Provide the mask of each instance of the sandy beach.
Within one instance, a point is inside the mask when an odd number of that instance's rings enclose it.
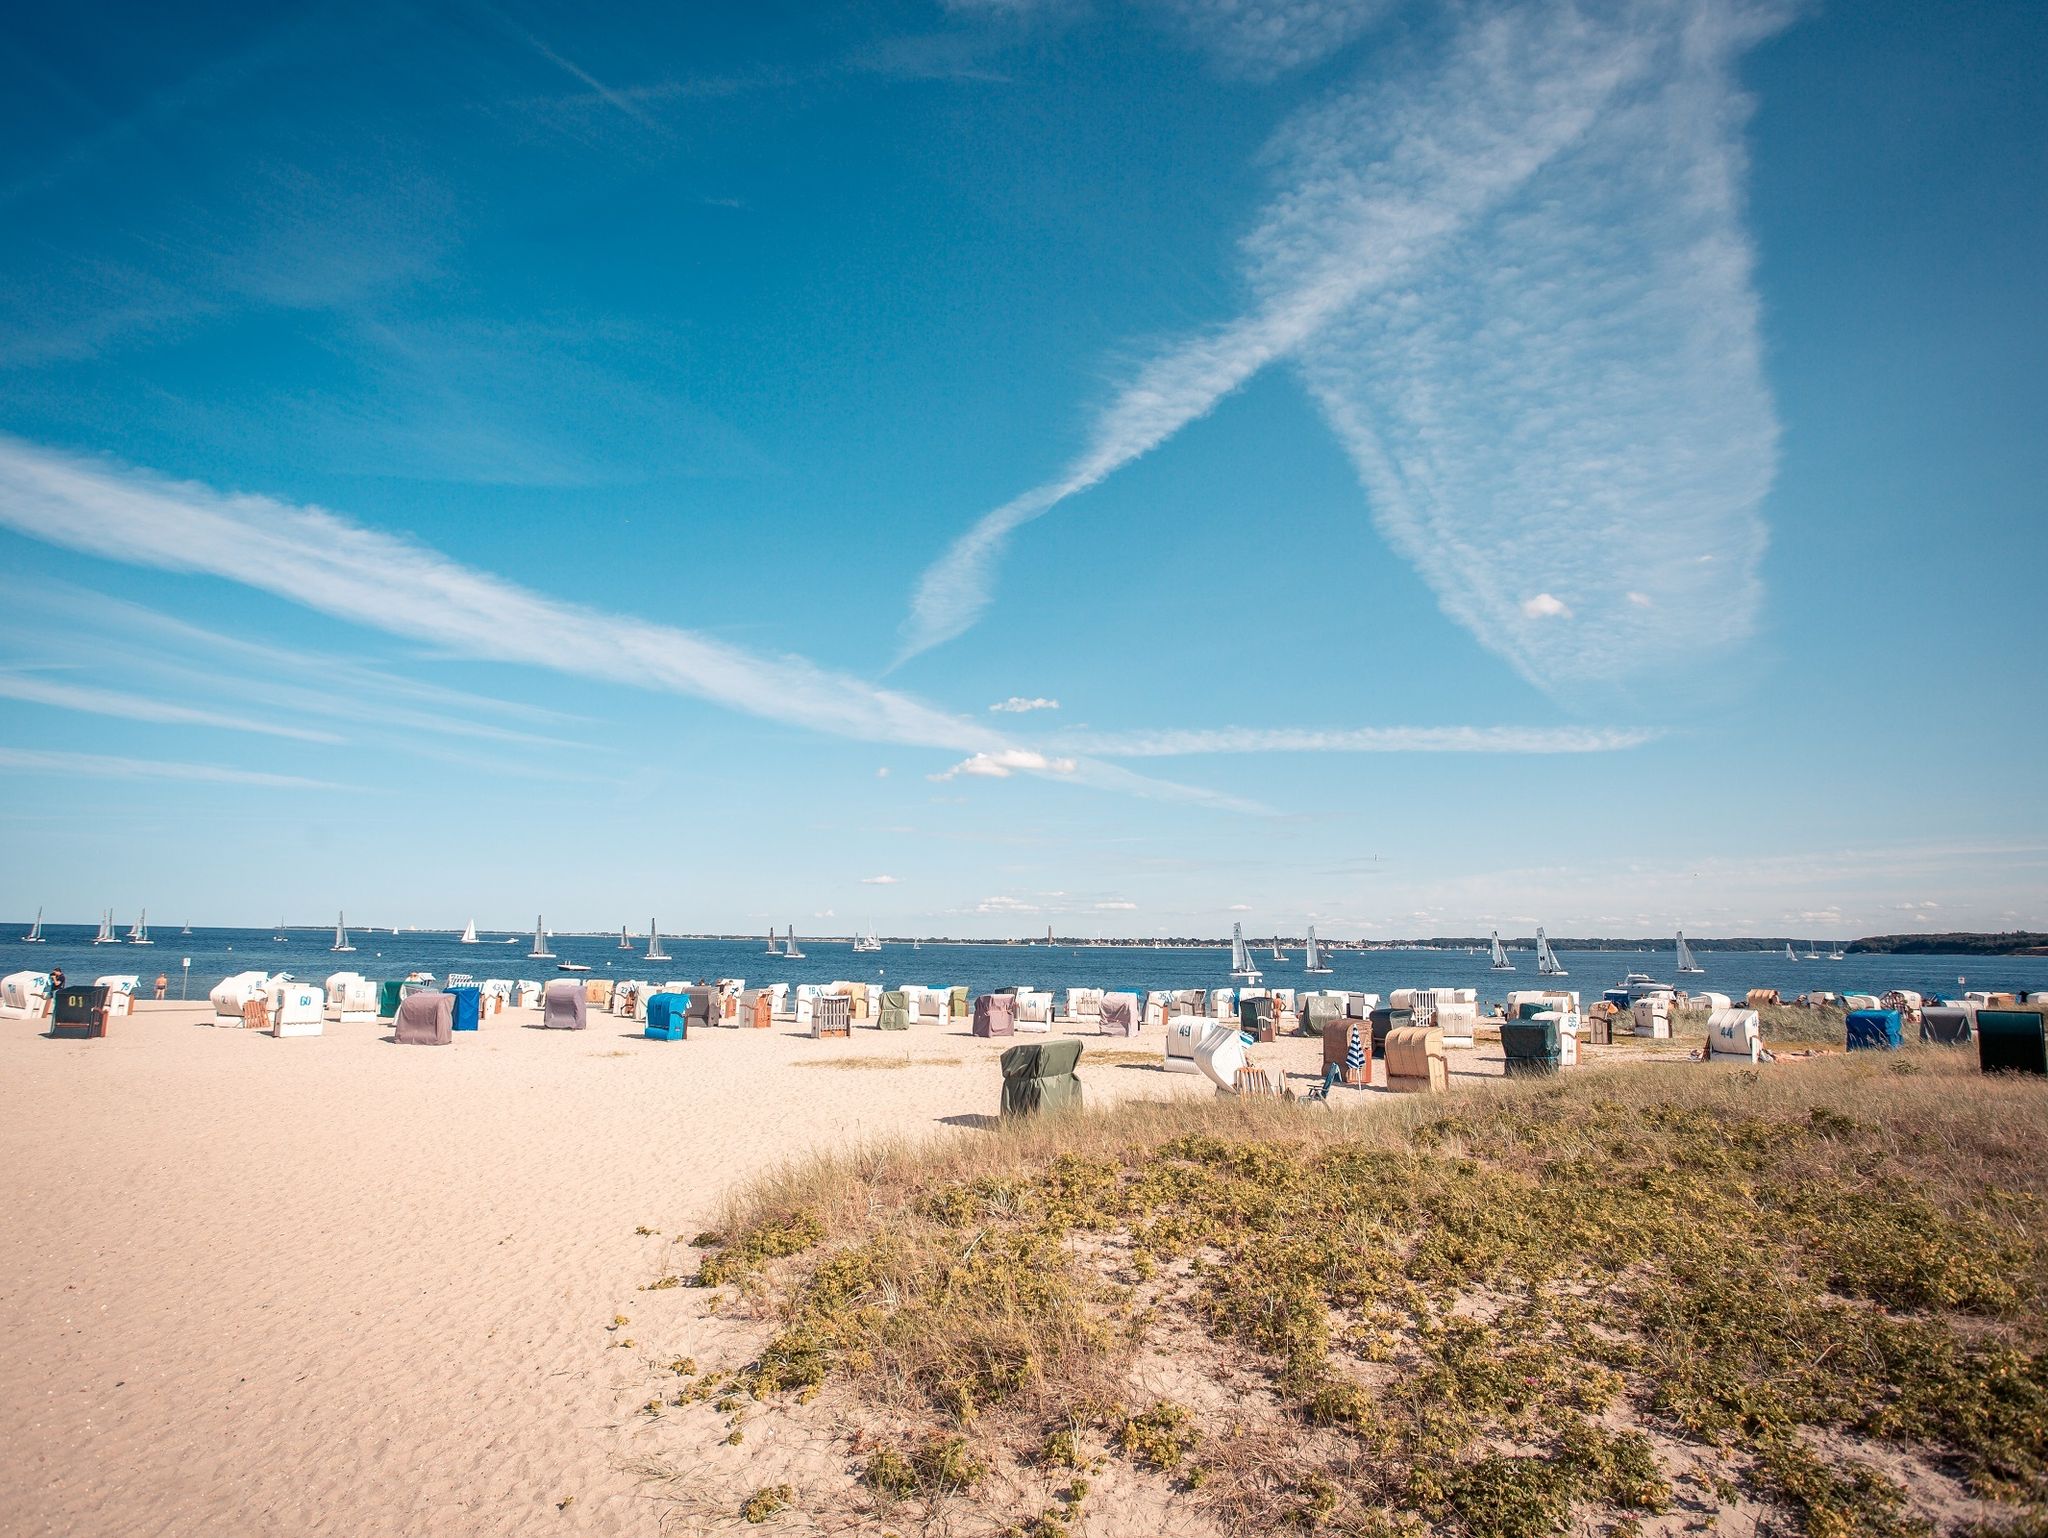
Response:
[[[515,1533],[553,1524],[574,1533],[657,1534],[672,1508],[632,1465],[659,1450],[660,1431],[635,1413],[647,1396],[649,1350],[682,1351],[709,1330],[696,1289],[639,1290],[694,1252],[670,1247],[702,1230],[731,1186],[792,1156],[881,1136],[959,1135],[996,1110],[1002,1041],[975,1041],[963,1025],[814,1041],[787,1021],[768,1031],[710,1030],[679,1044],[644,1041],[635,1023],[596,1014],[583,1034],[524,1028],[535,1016],[511,1011],[445,1049],[396,1048],[386,1026],[330,1024],[321,1038],[292,1039],[200,1026],[204,1005],[145,1004],[101,1042],[51,1041],[30,1021],[0,1030],[0,1154],[13,1174],[9,1221],[0,1235],[0,1301],[11,1323],[0,1346],[1,1530],[53,1534]],[[1091,1101],[1213,1093],[1206,1081],[1127,1060],[1160,1048],[1158,1030],[1132,1041],[1089,1037],[1081,1072]],[[1260,1049],[1261,1061],[1313,1073],[1319,1044],[1299,1038]],[[908,1056],[912,1066],[861,1072],[822,1064]],[[1454,1058],[1459,1073],[1498,1073],[1483,1047]]]

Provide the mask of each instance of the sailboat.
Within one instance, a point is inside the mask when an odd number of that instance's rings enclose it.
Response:
[[[529,953],[529,959],[553,959],[555,955],[548,947],[547,934],[542,917],[537,916],[533,947]]]
[[[149,936],[146,924],[146,909],[140,911],[138,918],[126,937],[127,943],[139,945],[150,945],[154,943]]]
[[[658,926],[655,919],[650,917],[650,940],[645,959],[652,961],[666,961],[671,959],[662,947]]]
[[[1272,944],[1272,960],[1279,962],[1284,962],[1289,959],[1282,949],[1279,940],[1275,937]]]
[[[1785,955],[1787,960],[1793,962],[1797,962],[1801,959],[1796,952],[1792,943],[1788,941],[1786,945],[1786,950]]]
[[[285,931],[285,921],[281,918],[273,934],[273,941],[283,943],[287,938]]]
[[[804,953],[799,949],[794,937],[793,925],[790,925],[782,954],[789,959],[804,959]]]
[[[1676,937],[1677,965],[1676,970],[1679,975],[1696,975],[1703,974],[1705,969],[1697,963],[1691,950],[1680,930]]]
[[[1327,974],[1332,971],[1325,960],[1317,939],[1314,926],[1310,926],[1307,930],[1305,956],[1305,971],[1311,975]]]
[[[479,943],[476,926],[472,917],[467,924],[459,940],[460,944],[471,945]]]
[[[42,910],[40,906],[30,930],[23,937],[23,943],[46,943],[42,934]]]
[[[94,945],[119,943],[118,937],[114,934],[112,909],[104,911],[99,929],[92,942]]]
[[[1845,954],[1838,945],[1829,954],[1827,959],[1831,961],[1841,961],[1846,959]]]
[[[181,929],[180,936],[191,936],[192,930],[189,921]]]
[[[1231,950],[1231,977],[1257,982],[1261,975],[1254,966],[1243,936],[1241,923],[1234,923]]]
[[[632,949],[632,943],[629,926],[622,924],[618,948],[625,952]],[[651,921],[650,928],[650,944],[658,944],[658,936],[654,934]]]
[[[1559,962],[1549,946],[1544,929],[1539,926],[1536,931],[1537,965],[1537,975],[1551,977],[1564,977],[1569,975]]]
[[[781,954],[779,942],[771,927],[767,935],[764,954],[773,956]]]
[[[853,952],[861,954],[879,953],[883,948],[871,923],[869,931],[865,936],[856,936],[852,946]]]
[[[1809,951],[1804,959],[1810,961],[1818,961],[1822,959],[1817,949],[1817,943],[1809,941]]]
[[[345,915],[338,912],[336,929],[331,951],[337,953],[352,953],[355,949],[350,940],[345,924]]]
[[[1497,929],[1490,931],[1490,947],[1491,969],[1498,971],[1513,971],[1514,967],[1503,947]]]

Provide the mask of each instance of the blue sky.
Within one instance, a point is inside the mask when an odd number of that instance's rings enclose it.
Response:
[[[0,514],[0,908],[255,923],[348,908],[368,921],[603,926],[657,912],[671,929],[801,926],[977,934],[1295,932],[1801,933],[2048,926],[2048,821],[2042,814],[2048,203],[2048,13],[2037,6],[1800,5],[1770,0],[957,2],[713,7],[44,8],[0,23]]]

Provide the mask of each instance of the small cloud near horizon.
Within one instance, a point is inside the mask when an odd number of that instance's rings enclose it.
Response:
[[[871,885],[890,885],[899,884],[901,878],[888,874],[881,874],[860,879],[861,883]]]
[[[987,707],[991,712],[1019,714],[1044,710],[1056,710],[1060,708],[1059,701],[1042,697],[1013,696]]]

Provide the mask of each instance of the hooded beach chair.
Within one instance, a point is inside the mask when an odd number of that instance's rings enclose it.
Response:
[[[1005,1118],[1081,1107],[1083,1089],[1074,1072],[1083,1049],[1083,1042],[1071,1039],[1060,1039],[1039,1043],[1021,1044],[1006,1050],[1001,1059],[1003,1082],[1000,1111]]]
[[[53,993],[50,1034],[55,1037],[83,1039],[105,1037],[107,1033],[109,988],[101,984],[67,983]]]
[[[1369,1014],[1368,1023],[1374,1057],[1384,1057],[1386,1037],[1393,1029],[1414,1027],[1417,1022],[1412,1010],[1404,1007],[1388,1007],[1374,1008]]]
[[[2048,1005],[2029,1004],[1978,1008],[1976,1022],[1981,1072],[2017,1072],[2037,1075],[2048,1074],[2048,1033],[2044,1033],[2044,1022],[2048,1022]]]
[[[1235,1022],[1208,1022],[1201,1039],[1194,1049],[1194,1062],[1197,1070],[1210,1079],[1219,1089],[1232,1094],[1237,1093],[1238,1072],[1249,1065],[1244,1034]]]
[[[586,1029],[588,1001],[585,989],[572,981],[559,980],[550,982],[544,988],[541,1025],[549,1029]]]
[[[394,1039],[398,1044],[439,1045],[451,1044],[454,1001],[448,993],[422,991],[410,994],[400,1002],[394,1022]]]
[[[1845,1021],[1845,1046],[1848,1051],[1869,1050],[1895,1051],[1903,1045],[1902,1022],[1898,1011],[1883,1009],[1857,1009],[1849,1012]]]
[[[1502,1022],[1501,1039],[1505,1061],[1505,1073],[1509,1076],[1549,1075],[1557,1073],[1562,1065],[1562,1048],[1560,1018],[1556,1011],[1544,1011],[1530,1018]]]
[[[482,1012],[482,990],[474,984],[464,984],[451,987],[445,990],[453,1001],[451,1029],[455,1031],[477,1031],[480,1027]]]
[[[646,1000],[644,1010],[645,1015],[644,1036],[649,1039],[669,1041],[683,1040],[687,1036],[689,995],[671,992],[660,992],[650,995]]]
[[[1014,1024],[1018,1033],[1049,1034],[1053,1018],[1053,994],[1048,990],[1020,990],[1015,994],[1016,1008]]]
[[[268,1029],[275,1038],[322,1035],[324,1031],[324,990],[313,985],[293,982],[276,982],[271,985],[268,994]]]
[[[882,1030],[895,1031],[908,1030],[912,1017],[911,999],[907,990],[895,989],[883,991],[879,1012],[876,1018],[877,1027]]]
[[[1008,993],[994,993],[977,996],[973,1003],[972,1034],[977,1037],[991,1038],[1013,1036],[1016,1032],[1016,995]]]
[[[1338,1081],[1358,1088],[1371,1084],[1373,1057],[1370,1028],[1367,1023],[1344,1017],[1326,1020],[1321,1029],[1323,1079],[1328,1084],[1332,1068],[1336,1070]]]
[[[1106,1036],[1132,1037],[1139,1034],[1142,1016],[1137,994],[1130,992],[1103,992],[1098,1015],[1098,1031]]]
[[[1706,1045],[1703,1060],[1729,1059],[1752,1062],[1760,1061],[1765,1056],[1761,1040],[1760,1017],[1756,1010],[1725,1008],[1711,1012],[1708,1019]]]
[[[51,979],[47,972],[24,970],[9,974],[0,981],[0,1018],[26,1019],[43,1017],[50,1005]]]
[[[815,1038],[850,1036],[851,1027],[850,1000],[846,996],[834,994],[815,997],[811,1004],[811,1035]]]
[[[772,992],[765,988],[746,989],[741,993],[736,1021],[741,1028],[760,1029],[769,1029],[772,1024],[774,998]]]
[[[1238,1004],[1238,1028],[1255,1042],[1270,1043],[1276,1038],[1276,1002],[1270,995],[1241,998]]]
[[[1967,1046],[1972,1040],[1972,1012],[1959,1007],[1944,1005],[1923,1006],[1920,1024],[1920,1038],[1923,1043],[1946,1045]]]
[[[1170,1072],[1197,1073],[1196,1052],[1202,1040],[1215,1024],[1200,1015],[1182,1015],[1169,1020],[1165,1028],[1163,1068]]]
[[[1101,1012],[1105,991],[1099,988],[1071,987],[1066,992],[1066,1014],[1069,1021],[1078,1024],[1095,1024],[1099,1028]]]
[[[1386,1039],[1386,1077],[1388,1090],[1409,1093],[1440,1093],[1448,1088],[1447,1062],[1442,1032],[1435,1027],[1417,1027],[1411,1025],[1390,1030]]]

